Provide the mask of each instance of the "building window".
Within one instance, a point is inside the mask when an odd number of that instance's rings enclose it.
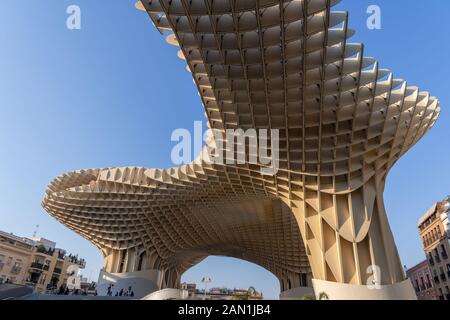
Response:
[[[433,270],[433,278],[435,283],[439,283],[440,282],[439,279],[438,275],[436,270]]]
[[[16,260],[16,261],[13,265],[11,269],[11,273],[16,275],[20,273],[22,269],[22,264],[21,260]]]
[[[427,289],[431,288],[432,286],[430,276],[429,274],[426,274],[427,282]]]
[[[446,276],[443,268],[441,265],[440,270],[440,277],[442,281],[446,281]]]
[[[437,248],[434,249],[435,255],[435,259],[438,264],[440,261],[441,261],[438,250],[437,249]]]
[[[415,291],[418,292],[420,291],[420,287],[417,279],[415,279],[415,284],[414,288],[415,286]]]
[[[428,255],[429,264],[432,265],[434,265],[434,260],[431,252],[429,252]]]
[[[439,288],[439,298],[440,300],[444,300],[444,296],[443,293],[442,288]]]
[[[448,258],[446,250],[444,245],[442,243],[441,246],[441,254],[443,258],[443,259],[447,259]]]

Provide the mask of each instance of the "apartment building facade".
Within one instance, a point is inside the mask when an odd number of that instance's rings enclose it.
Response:
[[[449,218],[450,208],[448,199],[434,204],[419,221],[418,227],[423,246],[431,273],[432,281],[437,293],[437,299],[442,300],[450,300],[450,260],[449,256],[450,248],[450,243]]]
[[[71,254],[67,255],[65,250],[56,247],[56,243],[44,238],[32,238],[20,237],[6,232],[0,231],[0,283],[6,282],[31,286],[38,292],[55,289],[67,284],[69,277],[74,275],[81,268],[85,268],[85,261]]]
[[[34,242],[30,239],[23,238],[0,231],[0,283],[9,282],[21,284],[24,284],[28,276],[28,267],[31,262],[34,246]]]
[[[437,300],[438,298],[436,288],[433,281],[432,276],[431,270],[427,260],[423,260],[422,262],[411,268],[406,271],[406,275],[411,281],[415,290],[418,300]]]

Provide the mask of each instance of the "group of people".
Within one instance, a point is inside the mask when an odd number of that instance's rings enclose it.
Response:
[[[133,291],[131,286],[129,286],[127,290],[121,289],[114,294],[114,296],[118,297],[116,296],[134,297],[134,291]],[[107,291],[107,295],[109,296],[113,296],[113,292],[114,284],[110,284],[108,287]]]
[[[71,290],[64,284],[60,286],[58,290],[53,290],[53,294],[60,295],[88,295],[88,290],[74,289]],[[91,291],[90,295],[97,296],[97,289],[96,291],[94,287],[94,290]]]

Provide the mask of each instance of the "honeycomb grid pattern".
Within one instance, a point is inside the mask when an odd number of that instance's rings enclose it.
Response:
[[[82,170],[62,175],[50,183],[43,202],[44,208],[54,217],[95,244],[105,256],[105,267],[108,272],[128,272],[145,269],[156,269],[164,272],[162,287],[176,287],[183,272],[209,255],[225,255],[247,260],[262,266],[278,277],[282,291],[310,284],[310,278],[350,284],[366,284],[368,266],[379,266],[381,284],[392,284],[403,281],[404,275],[384,208],[383,193],[386,175],[398,159],[414,145],[434,125],[441,109],[436,98],[394,77],[389,70],[381,68],[375,59],[364,56],[364,45],[347,42],[355,32],[348,28],[348,13],[331,11],[338,0],[141,0],[135,6],[148,14],[154,26],[162,33],[168,33],[167,42],[179,47],[178,57],[186,61],[203,103],[210,128],[224,132],[228,129],[275,129],[279,131],[279,171],[273,176],[261,175],[262,164],[222,165],[206,163],[201,156],[191,163],[178,168],[154,169],[131,167]]]

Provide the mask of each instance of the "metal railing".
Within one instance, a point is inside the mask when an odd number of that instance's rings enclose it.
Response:
[[[34,262],[32,263],[31,264],[31,268],[39,269],[42,270],[44,265],[42,263]]]
[[[54,250],[45,248],[46,247],[39,246],[36,248],[36,252],[45,254],[51,256],[53,256],[54,252]]]

